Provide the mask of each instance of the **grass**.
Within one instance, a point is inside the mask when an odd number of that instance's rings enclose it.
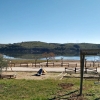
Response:
[[[62,99],[67,100],[73,95],[71,94],[76,94],[78,95],[79,93],[80,79],[76,78],[65,78],[61,80],[48,79],[44,80],[31,80],[19,79],[21,80],[13,79],[1,79],[0,82],[0,100],[60,100]],[[85,99],[80,99],[83,100],[100,100],[100,84],[94,84],[94,80],[90,81],[92,80],[84,80],[83,88],[83,92],[84,96]],[[58,84],[62,84],[63,83],[65,84],[70,83],[74,85],[70,87],[66,87],[66,85],[63,86],[63,87]],[[70,98],[69,100],[71,100]],[[75,100],[74,98],[73,100]]]

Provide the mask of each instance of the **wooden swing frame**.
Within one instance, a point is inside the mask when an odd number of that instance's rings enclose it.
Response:
[[[83,80],[84,68],[84,64],[85,56],[88,55],[100,55],[100,49],[84,49],[80,50],[80,70],[81,68],[80,73],[80,94],[78,95],[82,95],[83,85]]]

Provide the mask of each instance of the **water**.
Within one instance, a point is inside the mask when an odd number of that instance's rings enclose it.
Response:
[[[80,60],[80,56],[59,56],[55,57],[55,59],[59,59],[63,58],[63,60]],[[88,61],[100,61],[100,56],[87,56],[84,58]]]
[[[5,55],[3,55],[3,58],[10,59],[20,59],[22,58],[17,58]]]
[[[67,60],[80,60],[80,56],[55,56],[54,58],[58,60],[62,60],[60,59]],[[100,61],[100,56],[87,56],[84,58],[88,61]],[[4,58],[9,59],[23,59],[21,58],[17,58],[5,55],[3,55]],[[46,58],[41,58],[41,60],[46,60]]]

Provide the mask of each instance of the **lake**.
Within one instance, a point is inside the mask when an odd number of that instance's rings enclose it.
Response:
[[[61,60],[62,57],[63,59],[64,60],[80,60],[80,56],[55,56],[55,59],[60,60]],[[87,56],[84,58],[88,61],[100,61],[100,56]],[[25,59],[23,58],[18,58],[5,55],[3,55],[4,58],[11,59]],[[40,58],[40,60],[46,60],[46,58]]]

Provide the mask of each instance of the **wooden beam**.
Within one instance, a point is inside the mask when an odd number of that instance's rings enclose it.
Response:
[[[79,51],[81,52],[80,53],[84,55],[95,55],[100,54],[100,49],[83,49]]]
[[[80,71],[80,95],[82,95],[83,84],[83,80],[84,68],[84,61],[85,55],[80,55],[80,68],[81,66]]]

